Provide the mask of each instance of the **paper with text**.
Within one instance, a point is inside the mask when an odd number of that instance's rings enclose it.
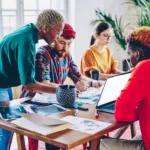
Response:
[[[102,122],[103,121],[98,121],[90,119],[83,118],[72,116],[68,116],[63,118],[60,120],[66,121],[73,124],[70,128],[71,129],[79,131],[90,134],[95,134],[95,133],[100,131],[106,128],[111,125],[110,123]]]

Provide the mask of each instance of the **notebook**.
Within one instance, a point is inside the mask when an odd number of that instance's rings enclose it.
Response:
[[[98,102],[96,106],[97,111],[101,111],[105,112],[114,113],[114,108],[115,102],[118,96],[120,95],[121,91],[125,86],[131,74],[130,72],[126,72],[126,73],[121,74],[110,77],[107,79],[104,86]]]

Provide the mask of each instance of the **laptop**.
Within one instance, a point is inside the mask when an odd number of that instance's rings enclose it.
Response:
[[[98,102],[96,106],[97,111],[107,112],[110,113],[114,113],[115,103],[115,102],[117,98],[120,95],[122,88],[123,90],[131,74],[131,72],[127,72],[125,73],[113,76],[108,78],[105,83],[101,94]]]

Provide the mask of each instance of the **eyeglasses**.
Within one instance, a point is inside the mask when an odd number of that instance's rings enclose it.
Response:
[[[112,36],[105,34],[103,34],[104,37],[110,39]]]
[[[63,31],[64,30],[62,30],[58,32],[59,31],[54,28],[52,28],[56,33],[57,31],[57,35],[60,36],[62,35]]]

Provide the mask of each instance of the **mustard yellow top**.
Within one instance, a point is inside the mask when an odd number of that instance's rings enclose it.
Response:
[[[107,46],[106,49],[105,48],[104,52],[100,52],[96,50],[92,47],[90,46],[86,51],[83,56],[81,60],[80,67],[81,73],[86,76],[89,76],[89,71],[95,69],[95,70],[99,70],[101,72],[99,73],[108,74],[118,74],[117,65],[118,63],[114,58],[111,53],[109,48]]]

